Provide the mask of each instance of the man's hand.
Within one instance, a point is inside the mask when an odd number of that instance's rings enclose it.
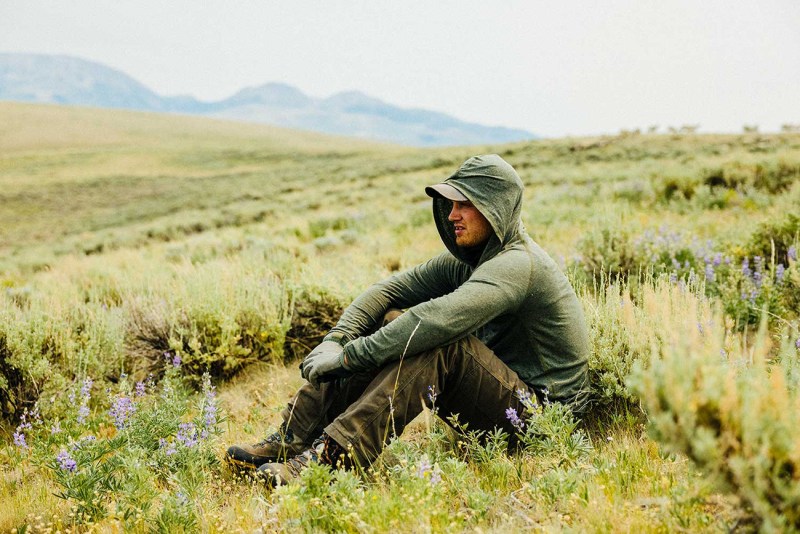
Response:
[[[320,386],[320,382],[336,377],[345,376],[349,374],[345,368],[343,361],[344,359],[343,348],[339,343],[332,341],[324,341],[312,350],[302,363],[301,368],[301,375],[305,378],[318,390]]]

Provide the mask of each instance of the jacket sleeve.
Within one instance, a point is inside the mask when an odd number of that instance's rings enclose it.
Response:
[[[334,340],[344,344],[372,332],[380,324],[388,310],[392,308],[408,308],[450,292],[456,287],[457,272],[461,267],[460,262],[448,253],[443,253],[411,269],[393,276],[373,285],[355,299],[344,311],[336,326],[326,335],[325,340]]]
[[[445,294],[414,305],[398,318],[370,335],[352,339],[345,347],[349,369],[355,371],[374,369],[405,355],[411,356],[427,350],[446,345],[468,335],[498,316],[512,312],[518,308],[527,295],[532,265],[527,256],[503,254],[479,266],[464,283]]]

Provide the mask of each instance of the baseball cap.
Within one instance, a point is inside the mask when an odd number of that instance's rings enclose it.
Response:
[[[427,195],[434,198],[442,198],[453,201],[464,202],[468,201],[468,198],[464,195],[458,189],[447,183],[440,183],[434,185],[428,186],[424,189]]]

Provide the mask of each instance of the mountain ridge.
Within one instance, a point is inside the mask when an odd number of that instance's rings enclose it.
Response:
[[[243,88],[227,98],[211,102],[201,101],[190,95],[162,96],[123,72],[103,64],[70,56],[14,53],[0,53],[0,100],[87,106],[189,114],[260,123],[414,146],[439,146],[500,143],[536,139],[535,135],[524,130],[466,122],[444,113],[418,108],[401,108],[356,90],[337,93],[326,98],[313,98],[287,83],[273,82]]]

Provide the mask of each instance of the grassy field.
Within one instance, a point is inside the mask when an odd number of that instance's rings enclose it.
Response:
[[[631,532],[800,530],[800,382],[798,316],[800,305],[800,134],[685,135],[626,135],[548,140],[499,146],[411,149],[246,124],[176,116],[0,102],[0,507],[0,531],[198,531],[614,531]],[[317,343],[348,302],[369,284],[430,257],[442,249],[423,188],[450,175],[466,157],[497,152],[516,167],[526,186],[523,218],[530,234],[559,262],[578,290],[591,326],[592,412],[579,425],[555,406],[526,416],[523,452],[508,456],[499,435],[482,444],[476,436],[456,434],[430,411],[390,445],[377,463],[363,473],[308,470],[302,484],[270,492],[220,462],[227,443],[257,441],[280,423],[279,411],[301,382],[295,361]]]

